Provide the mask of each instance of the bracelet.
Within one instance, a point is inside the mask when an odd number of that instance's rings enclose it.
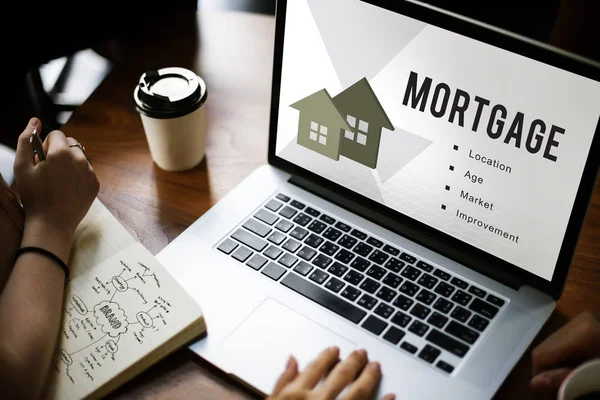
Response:
[[[63,270],[65,274],[65,280],[69,278],[69,271],[68,267],[59,257],[52,253],[44,249],[36,247],[25,247],[18,250],[15,257],[15,262],[22,254],[27,253],[36,253],[47,257],[56,262]]]

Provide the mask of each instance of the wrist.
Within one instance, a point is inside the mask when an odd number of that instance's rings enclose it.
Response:
[[[68,264],[74,233],[69,229],[63,226],[45,221],[42,219],[26,219],[24,227],[23,238],[21,243],[21,247],[38,247],[48,251],[54,254],[58,257],[66,264]]]

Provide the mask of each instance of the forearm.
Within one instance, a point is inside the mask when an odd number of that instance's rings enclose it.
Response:
[[[24,253],[16,262],[12,273],[0,299],[0,380],[0,393],[18,393],[21,398],[38,398],[43,388],[51,363],[58,336],[62,310],[65,279],[64,271],[56,262],[42,255],[31,253]],[[21,247],[39,247],[52,252],[67,263],[72,237],[58,229],[54,230],[41,223],[26,224]]]

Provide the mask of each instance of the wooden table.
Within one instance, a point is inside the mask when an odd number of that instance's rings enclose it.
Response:
[[[75,137],[85,145],[101,183],[100,198],[137,239],[156,254],[249,174],[253,169],[266,162],[274,22],[273,17],[233,12],[208,12],[171,17],[133,48],[92,95],[75,113],[62,129],[67,135]],[[207,107],[209,128],[206,160],[198,168],[182,173],[167,173],[156,167],[151,160],[140,119],[134,108],[132,93],[139,77],[145,70],[167,66],[182,66],[194,70],[206,80],[209,90]],[[255,397],[186,349],[181,349],[114,393],[117,398],[225,398],[234,399]],[[600,308],[600,190],[596,189],[563,297],[536,342],[582,311]],[[530,379],[530,351],[524,356],[497,394],[498,399],[531,398],[527,383]]]

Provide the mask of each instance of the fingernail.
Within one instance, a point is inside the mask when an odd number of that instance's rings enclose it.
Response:
[[[39,124],[39,120],[38,119],[34,117],[35,118],[31,118],[29,122],[29,126],[33,128],[34,128]]]
[[[367,357],[367,351],[364,349],[361,349],[357,350],[357,353],[360,357],[365,358]]]
[[[381,371],[381,367],[379,362],[373,362],[371,363],[370,364],[370,368],[371,368],[376,372],[380,373]]]
[[[547,376],[543,374],[539,374],[532,378],[531,382],[529,382],[533,385],[540,386],[547,386],[551,384],[551,379]]]
[[[286,367],[287,370],[291,369],[294,365],[295,364],[295,360],[293,356],[290,355],[287,362]]]

